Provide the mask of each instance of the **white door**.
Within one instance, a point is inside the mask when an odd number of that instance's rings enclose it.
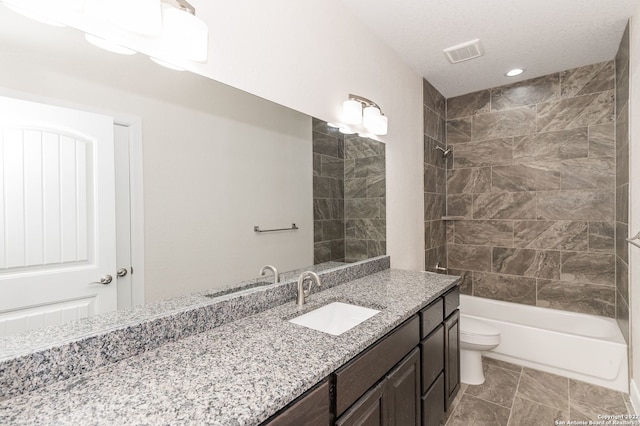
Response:
[[[113,118],[101,115],[8,98],[0,97],[0,336],[115,310],[117,306],[115,222]]]

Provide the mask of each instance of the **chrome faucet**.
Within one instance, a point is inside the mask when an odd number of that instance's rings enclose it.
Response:
[[[319,276],[315,272],[309,271],[304,271],[300,276],[298,280],[297,287],[297,301],[296,299],[297,306],[302,306],[305,302],[311,291],[312,285],[314,280],[318,287],[321,287],[321,281]],[[310,282],[308,290],[304,290],[304,283],[307,279]]]
[[[271,270],[274,276],[274,283],[278,283],[280,281],[280,277],[278,271],[274,266],[270,265],[265,265],[265,266],[261,268],[260,273],[261,276],[266,275],[266,270]]]

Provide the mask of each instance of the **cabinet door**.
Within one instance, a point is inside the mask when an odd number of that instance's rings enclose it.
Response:
[[[383,399],[383,393],[385,382],[383,381],[364,395],[347,411],[336,421],[336,426],[383,426],[387,424],[386,419],[387,415],[386,410],[386,403]]]
[[[448,412],[450,406],[458,391],[460,386],[460,355],[459,346],[460,340],[459,325],[459,311],[457,310],[445,320],[445,408]]]
[[[265,422],[264,424],[270,426],[297,426],[301,425],[310,426],[328,426],[331,422],[329,383],[326,379],[324,382],[304,394],[290,405]]]
[[[398,366],[391,371],[387,377],[386,382],[384,399],[387,403],[388,411],[388,426],[418,426],[421,424],[420,389],[420,351],[416,347]]]
[[[422,426],[439,426],[444,415],[445,393],[445,386],[444,373],[441,373],[431,387],[422,398]]]

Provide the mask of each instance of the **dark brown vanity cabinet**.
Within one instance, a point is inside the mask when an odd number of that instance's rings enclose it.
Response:
[[[420,352],[417,346],[419,342],[419,319],[415,316],[341,368],[335,372],[336,388],[336,402],[337,426],[363,425],[408,426],[420,425],[421,412],[420,403]]]
[[[422,425],[427,426],[439,425],[441,419],[455,397],[460,387],[459,360],[459,291],[456,287],[420,311],[421,329],[421,340],[420,344],[421,356],[421,387]]]
[[[337,370],[322,382],[265,422],[270,426],[328,425],[345,426],[365,425],[370,426],[400,426],[439,425],[444,413],[459,390],[459,289],[454,288],[409,319]]]
[[[296,425],[315,426],[325,426],[330,425],[332,417],[331,412],[330,384],[328,379],[326,379],[304,394],[264,423],[262,424],[270,426],[292,426]]]

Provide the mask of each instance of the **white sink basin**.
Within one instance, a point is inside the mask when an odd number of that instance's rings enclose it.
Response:
[[[288,321],[308,328],[334,335],[339,335],[349,330],[380,312],[380,311],[355,305],[339,302],[334,302],[292,319]]]

